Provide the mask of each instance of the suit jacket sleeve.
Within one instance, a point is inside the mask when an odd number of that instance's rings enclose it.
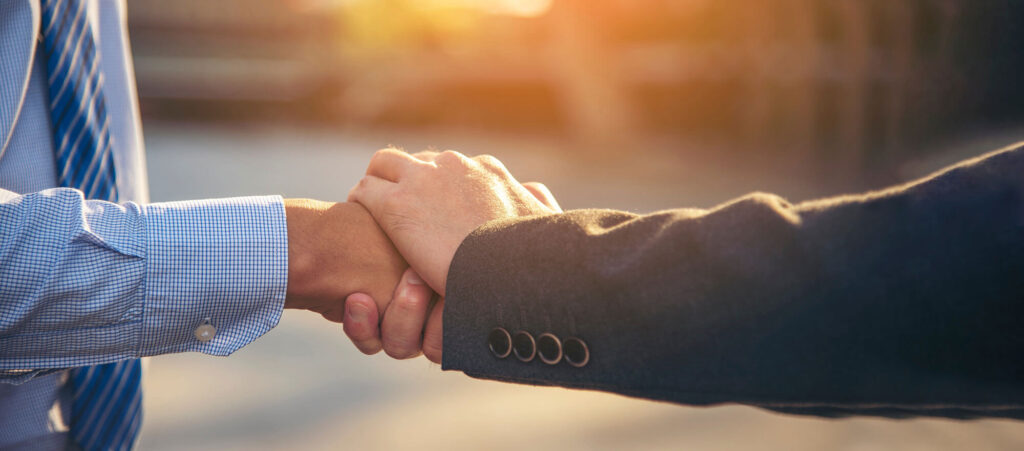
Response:
[[[687,404],[743,403],[791,413],[833,416],[848,414],[1020,417],[1024,411],[1024,179],[1024,146],[1016,146],[965,162],[923,180],[879,192],[792,204],[774,195],[753,194],[709,210],[672,210],[643,215],[607,210],[579,210],[556,215],[491,222],[474,231],[459,248],[450,269],[444,318],[443,367],[481,378],[592,389]],[[488,335],[497,327],[533,334],[551,333],[563,340],[575,336],[588,345],[591,360],[583,367],[497,357],[488,347]]]

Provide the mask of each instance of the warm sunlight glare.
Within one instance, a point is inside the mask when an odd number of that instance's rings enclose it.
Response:
[[[526,17],[533,17],[543,15],[551,6],[552,0],[495,0],[495,9],[501,12]]]

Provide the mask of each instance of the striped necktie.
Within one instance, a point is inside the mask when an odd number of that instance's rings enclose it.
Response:
[[[60,186],[80,189],[88,198],[117,201],[118,195],[109,124],[102,92],[103,80],[96,41],[89,19],[89,9],[84,0],[43,0],[41,17],[42,41],[47,67],[52,127],[54,131],[58,180]],[[70,376],[73,392],[70,423],[71,437],[85,450],[131,449],[137,435],[141,418],[141,368],[138,359],[109,364],[71,369]]]

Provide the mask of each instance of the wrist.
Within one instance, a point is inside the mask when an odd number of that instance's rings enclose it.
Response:
[[[358,292],[369,294],[383,307],[390,299],[394,288],[407,265],[366,209],[355,203],[335,203],[304,199],[287,199],[285,203],[289,239],[288,272],[288,284],[285,308],[298,308],[312,310],[339,321],[343,310],[344,299],[349,295]]]
[[[307,308],[312,304],[317,293],[315,287],[317,266],[322,248],[316,244],[318,232],[325,215],[336,204],[309,199],[284,199],[288,239],[288,276],[285,308]]]

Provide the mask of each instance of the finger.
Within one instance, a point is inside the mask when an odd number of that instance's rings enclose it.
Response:
[[[402,150],[391,148],[387,148],[378,151],[374,154],[369,163],[366,174],[371,175],[395,182],[399,181],[403,175],[417,163],[423,163]]]
[[[562,212],[562,210],[554,196],[544,184],[539,182],[526,182],[522,184],[534,197],[547,206],[557,212]]]
[[[343,329],[345,333],[359,350],[365,354],[370,355],[377,354],[383,347],[379,336],[378,317],[378,310],[375,302],[370,296],[362,293],[356,293],[351,295],[346,299]]]
[[[347,201],[352,202],[357,202],[364,206],[368,211],[376,217],[375,210],[381,206],[383,201],[389,198],[398,187],[397,183],[392,182],[372,175],[366,175],[349,191]]]
[[[397,359],[406,359],[419,356],[424,327],[433,292],[412,269],[407,269],[395,291],[395,296],[387,307],[381,327],[383,346],[386,353],[390,356]]]
[[[424,330],[423,337],[422,350],[425,356],[431,361],[439,364],[442,362],[443,318],[444,299],[442,298],[434,305]]]

